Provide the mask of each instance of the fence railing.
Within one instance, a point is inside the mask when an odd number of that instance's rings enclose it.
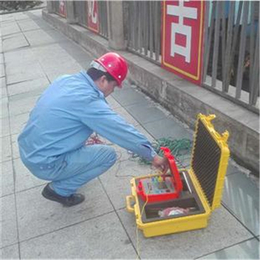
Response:
[[[202,84],[204,87],[221,95],[259,114],[259,9],[259,1],[205,1],[206,9],[204,25],[204,50]],[[162,1],[123,1],[124,32],[128,50],[144,57],[160,65],[161,63],[161,35]],[[108,38],[107,5],[107,1],[97,1],[99,18],[99,28],[98,33],[103,37]],[[75,1],[75,11],[78,23],[88,28],[88,4],[92,1]],[[58,13],[58,1],[54,1],[54,8]]]
[[[108,29],[107,6],[107,2],[105,1],[98,1],[98,12],[99,18],[98,16],[99,24],[99,34],[104,37],[107,38],[108,38]]]
[[[53,11],[57,14],[59,14],[60,10],[59,9],[60,4],[59,1],[53,1],[52,4]]]
[[[106,1],[99,1],[97,2],[98,12],[98,18],[99,28],[98,33],[102,36],[106,38],[108,38],[107,11],[107,5]],[[91,4],[91,2],[89,1],[76,1],[74,2],[75,6],[75,10],[76,16],[78,20],[78,23],[83,26],[88,28],[88,20],[89,4]]]
[[[87,8],[87,1],[76,1],[74,2],[75,6],[75,13],[77,18],[77,22],[81,25],[85,27],[89,26],[88,25],[88,21],[87,17],[88,19],[87,13],[88,9]]]
[[[259,1],[216,1],[210,2],[206,1],[205,36],[204,67],[203,76],[203,85],[211,90],[216,91],[220,94],[258,113],[259,113],[258,103],[259,97]]]
[[[124,1],[124,16],[128,18],[125,20],[124,25],[126,34],[127,46],[129,50],[150,59],[160,64],[161,60],[161,1]]]

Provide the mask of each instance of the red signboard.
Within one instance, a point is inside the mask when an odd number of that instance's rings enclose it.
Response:
[[[59,1],[59,14],[64,17],[66,17],[66,8],[65,1]]]
[[[92,0],[87,2],[88,4],[88,28],[93,31],[96,32],[100,31],[99,30],[98,12],[98,9],[97,0]]]
[[[201,84],[203,37],[204,14],[205,4],[203,0],[186,1],[181,0],[179,1],[163,1],[162,44],[162,66],[168,70],[196,84]]]

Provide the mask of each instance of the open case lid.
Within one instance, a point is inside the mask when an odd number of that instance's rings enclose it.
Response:
[[[211,120],[215,118],[215,115],[211,115],[207,116],[199,114],[197,120],[194,138],[194,142],[193,146],[191,167],[193,172],[197,178],[209,204],[209,205],[213,211],[216,208],[221,205],[222,192],[224,184],[224,180],[228,163],[230,152],[227,144],[227,140],[230,134],[226,131],[221,135],[215,130],[213,125],[211,124]]]

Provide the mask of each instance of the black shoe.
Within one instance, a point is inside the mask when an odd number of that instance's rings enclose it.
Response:
[[[44,197],[47,199],[58,202],[67,207],[73,206],[79,204],[85,200],[85,199],[84,195],[80,194],[73,194],[68,197],[65,197],[58,194],[53,190],[50,187],[48,183],[44,188],[42,192],[43,197]]]

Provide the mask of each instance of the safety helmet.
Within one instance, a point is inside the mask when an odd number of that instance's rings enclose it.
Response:
[[[96,62],[102,66],[117,82],[119,87],[122,87],[122,85],[121,85],[123,81],[126,77],[128,70],[128,66],[124,58],[118,54],[113,52],[108,52],[99,58],[94,61]]]

